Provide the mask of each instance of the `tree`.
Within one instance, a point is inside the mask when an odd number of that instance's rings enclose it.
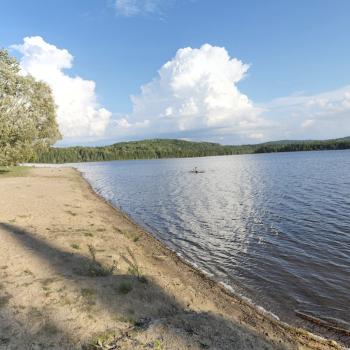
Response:
[[[22,162],[34,160],[37,153],[44,150],[61,138],[56,119],[56,109],[50,88],[43,82],[37,81],[29,75],[25,76],[21,75],[19,65],[15,58],[11,57],[6,50],[0,50],[0,165],[14,165]]]

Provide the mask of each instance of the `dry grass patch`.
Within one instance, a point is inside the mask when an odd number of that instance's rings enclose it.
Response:
[[[33,276],[35,276],[33,272],[31,270],[27,269],[26,269],[22,272],[26,275],[35,277]]]
[[[7,306],[7,305],[12,297],[11,295],[6,295],[4,296],[0,296],[0,309],[1,309],[6,306]]]

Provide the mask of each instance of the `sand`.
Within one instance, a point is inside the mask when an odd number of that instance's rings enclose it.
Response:
[[[185,262],[125,216],[96,195],[76,170],[65,168],[32,168],[24,177],[0,177],[0,349],[227,349],[341,349],[341,345],[333,341],[323,339],[303,330],[291,327],[274,319],[231,294],[225,289]]]

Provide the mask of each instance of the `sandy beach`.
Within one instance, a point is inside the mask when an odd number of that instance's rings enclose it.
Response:
[[[0,349],[228,349],[344,349],[340,344],[332,340],[325,340],[306,331],[288,326],[243,301],[186,263],[124,215],[97,196],[76,170],[68,168],[31,168],[19,177],[0,176]]]

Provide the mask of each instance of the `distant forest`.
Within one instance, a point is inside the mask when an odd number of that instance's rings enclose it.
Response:
[[[221,145],[216,143],[202,142],[193,142],[174,139],[157,139],[138,141],[122,142],[107,146],[97,147],[69,147],[65,148],[57,147],[52,147],[45,151],[38,153],[35,162],[42,163],[67,163],[97,161],[144,159],[172,158],[193,157],[198,157],[224,155],[251,154],[260,153],[285,152],[306,151],[337,150],[350,149],[350,137],[328,140],[321,141],[313,140],[301,141],[289,140],[270,142],[260,144],[235,146],[233,145]]]

